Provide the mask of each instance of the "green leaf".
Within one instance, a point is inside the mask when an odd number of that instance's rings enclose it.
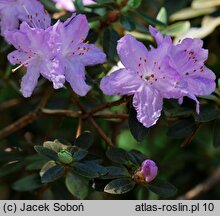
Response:
[[[16,181],[12,186],[13,189],[19,191],[31,191],[41,187],[42,185],[40,181],[40,179],[39,175],[35,174],[33,175],[27,176]]]
[[[103,37],[103,49],[107,56],[107,57],[110,61],[114,61],[116,56],[117,56],[117,50],[116,52],[117,42],[120,38],[120,37],[116,31],[110,27],[109,27],[105,29]]]
[[[130,31],[131,31],[135,30],[136,26],[132,19],[130,17],[126,16],[123,16],[123,14],[120,18],[120,22],[122,26],[123,26],[125,30]]]
[[[37,145],[33,147],[35,148],[34,149],[40,154],[47,157],[48,158],[56,161],[57,159],[58,161],[58,157],[56,152],[50,149],[46,148],[42,146]]]
[[[82,0],[75,0],[74,3],[75,7],[77,11],[82,11],[84,7]]]
[[[87,196],[88,192],[88,188],[87,181],[81,177],[72,173],[68,173],[65,180],[65,183],[68,190],[72,195],[79,199],[83,199]]]
[[[60,141],[56,139],[57,140],[51,141],[47,141],[43,143],[43,147],[50,149],[53,151],[55,151],[57,153],[62,150],[65,149],[69,148],[68,147],[68,146],[61,143],[60,142]]]
[[[164,28],[165,24],[163,22],[159,21],[153,17],[146,15],[146,13],[141,10],[138,9],[138,11],[134,11],[134,13],[140,17],[145,21],[150,24],[156,26],[163,26]]]
[[[92,133],[88,131],[83,132],[78,138],[77,136],[77,139],[75,141],[75,146],[76,146],[83,149],[87,150],[93,143],[94,141],[94,137]]]
[[[165,8],[163,7],[162,7],[157,15],[156,19],[161,22],[165,24],[167,24],[167,12]]]
[[[213,120],[219,117],[220,115],[219,109],[215,105],[209,104],[205,104],[200,106],[200,112],[199,114],[195,114],[194,117],[196,121],[201,122],[208,122]]]
[[[164,112],[167,117],[175,117],[186,116],[190,116],[194,113],[194,109],[186,107],[175,107],[177,108],[172,108],[170,109],[164,108]]]
[[[59,165],[56,165],[46,170],[44,174],[42,175],[41,180],[42,183],[46,183],[53,182],[60,178],[64,175],[65,170],[63,166]]]
[[[215,148],[220,147],[220,119],[218,119],[216,120],[215,121],[213,134],[213,144]]]
[[[106,156],[112,161],[120,164],[126,164],[129,160],[127,152],[125,150],[118,148],[111,148],[106,152]]]
[[[161,31],[162,34],[173,36],[178,36],[183,34],[189,30],[190,28],[190,23],[189,21],[185,21],[183,22],[178,22],[174,24],[170,25]]]
[[[86,156],[88,153],[89,152],[83,149],[79,149],[78,151],[74,152],[73,157],[74,161],[79,161],[86,157]]]
[[[158,195],[165,198],[174,196],[175,195],[177,191],[176,187],[169,183],[163,180],[157,179],[155,179],[155,180],[147,184],[147,188]]]
[[[86,167],[88,167],[92,170],[94,170],[94,172],[98,173],[99,176],[103,176],[103,175],[107,174],[108,170],[103,166],[94,162],[88,161],[84,163],[88,166]]]
[[[135,184],[135,182],[128,178],[120,178],[122,179],[117,179],[113,180],[106,185],[104,189],[104,192],[112,194],[122,194],[126,193],[130,191],[134,188]]]
[[[196,125],[193,119],[184,119],[176,122],[169,127],[167,133],[168,136],[176,139],[180,139],[185,137],[189,135],[191,133],[196,129]]]
[[[134,9],[139,7],[142,1],[143,0],[129,0],[126,7],[130,9]]]
[[[30,170],[28,171],[35,170],[40,170],[44,165],[47,161],[48,160],[43,159],[45,160],[41,160],[35,161],[31,163],[26,166],[26,170]]]
[[[129,177],[130,175],[128,171],[123,167],[107,166],[109,167],[105,167],[106,171],[107,171],[106,175],[101,176],[100,179],[112,179],[116,178]]]
[[[130,132],[131,130],[131,133],[135,139],[139,142],[141,142],[145,137],[147,135],[148,129],[145,127],[138,121],[136,116],[137,116],[136,110],[133,108],[131,108],[129,113],[129,117],[128,121]]]
[[[95,170],[90,167],[92,166],[83,163],[77,162],[76,161],[73,165],[73,171],[78,174],[85,177],[90,178],[95,178],[99,177],[99,173]]]
[[[136,150],[130,150],[132,151],[128,152],[129,155],[134,158],[133,161],[133,162],[138,165],[142,164],[143,161],[146,160],[146,156],[140,152]],[[136,160],[136,163],[135,162]]]
[[[21,161],[17,161],[15,162],[9,163],[5,165],[3,165],[0,169],[0,177],[2,177],[12,173],[17,172],[23,167],[24,167],[24,163],[20,162]]]
[[[96,2],[101,4],[112,3],[115,1],[111,0],[96,0]]]
[[[193,0],[192,5],[192,7],[198,9],[207,8],[211,7],[220,6],[220,1],[218,0]]]
[[[42,177],[47,170],[55,166],[56,166],[56,162],[52,160],[50,161],[49,161],[43,165],[43,166],[40,171],[40,176]]]
[[[181,10],[178,11],[170,16],[170,20],[172,21],[183,20],[192,18],[201,16],[203,15],[212,13],[218,9],[216,8],[208,8],[200,9],[196,9],[189,7],[190,8],[185,8]]]

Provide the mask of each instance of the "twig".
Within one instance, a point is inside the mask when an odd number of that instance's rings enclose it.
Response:
[[[19,119],[13,123],[2,130],[0,132],[0,139],[2,139],[17,131],[21,129],[27,125],[38,119],[40,117],[40,113],[36,111],[33,111],[24,116]]]
[[[82,132],[82,124],[83,122],[81,117],[79,117],[79,120],[77,128],[76,137],[76,138],[79,137]]]
[[[195,130],[187,136],[181,145],[181,147],[185,147],[189,145],[193,139],[199,129],[201,125],[201,123],[197,123],[199,124],[197,125]]]
[[[0,103],[0,111],[2,111],[18,105],[22,103],[23,102],[25,101],[22,99],[12,99],[10,100],[9,100],[5,102],[4,101],[1,105]]]
[[[100,128],[96,122],[93,117],[89,117],[89,120],[94,127],[102,137],[105,141],[106,143],[112,147],[114,147],[113,143],[111,141],[106,135],[104,131]]]
[[[103,110],[104,109],[109,108],[111,107],[120,105],[129,101],[130,97],[124,97],[116,101],[106,103],[102,105],[98,106],[91,110],[86,113],[83,117],[84,118],[86,118],[88,116]]]
[[[92,115],[93,114],[88,114],[86,110],[82,104],[81,103],[77,95],[73,94],[73,98],[74,102],[75,102],[82,112],[84,115],[84,113],[89,115],[86,115],[88,119],[100,135],[106,142],[106,143],[112,147],[114,146],[111,141],[107,136],[104,131],[100,128],[94,119]]]
[[[215,169],[212,175],[203,182],[199,184],[187,192],[187,193],[180,196],[176,199],[183,200],[188,200],[197,198],[197,197],[213,188],[215,185],[220,183],[220,167],[219,167]]]

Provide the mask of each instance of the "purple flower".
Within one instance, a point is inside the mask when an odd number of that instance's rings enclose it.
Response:
[[[105,62],[105,55],[101,50],[90,44],[84,43],[84,39],[87,36],[89,29],[88,23],[84,15],[79,15],[75,17],[73,16],[63,23],[59,21],[53,26],[50,27],[45,30],[36,28],[32,28],[25,22],[20,25],[20,30],[10,31],[6,35],[10,43],[14,45],[17,50],[9,54],[8,57],[9,61],[13,64],[21,64],[17,67],[25,66],[27,68],[27,72],[22,79],[21,86],[21,91],[24,97],[30,97],[35,87],[36,87],[39,76],[41,75],[53,83],[53,87],[56,89],[63,87],[66,79],[70,83],[73,90],[79,95],[83,96],[88,92],[90,88],[85,81],[85,66],[98,64]]]
[[[158,168],[154,161],[150,160],[147,160],[143,161],[143,162],[141,166],[141,172],[146,182],[150,182],[157,176]]]
[[[117,50],[122,63],[126,67],[124,68],[112,73],[108,76],[104,77],[101,81],[100,87],[106,95],[133,95],[133,105],[137,112],[137,118],[145,127],[149,127],[156,123],[161,113],[163,101],[163,98],[176,98],[180,97],[182,84],[180,79],[180,75],[169,65],[169,58],[167,55],[167,51],[169,48],[169,40],[156,49],[148,51],[144,45],[136,40],[133,36],[127,35],[119,40]]]
[[[48,13],[44,10],[43,6],[39,1],[35,0],[0,0],[0,14],[1,18],[0,23],[1,33],[4,37],[6,31],[9,30],[13,30],[18,29],[19,25],[19,22],[25,21],[32,27],[36,27],[45,29],[46,28],[51,25],[50,24],[51,20]]]
[[[149,52],[144,45],[136,40],[133,36],[127,35],[120,39],[118,43],[117,50],[120,58],[125,68],[119,70],[114,72],[108,76],[104,77],[101,81],[100,87],[106,95],[133,95],[133,105],[137,112],[137,118],[145,127],[149,127],[155,124],[161,113],[163,101],[163,98],[172,98],[179,99],[180,103],[185,95],[197,101],[197,112],[199,112],[199,103],[195,96],[210,94],[215,88],[215,77],[214,73],[204,66],[204,62],[207,58],[207,50],[202,49],[202,41],[198,39],[186,39],[180,44],[174,46],[170,37],[168,36],[164,36],[151,26],[150,29],[150,33],[155,39],[158,45],[157,49],[152,47]]]
[[[186,83],[185,84],[185,88],[182,92],[182,96],[187,96],[192,99],[196,101],[197,105],[197,113],[199,113],[199,102],[195,96],[202,96],[211,94],[215,89],[216,86],[215,81],[216,76],[211,70],[207,68],[204,64],[208,57],[208,50],[202,48],[204,42],[200,39],[194,39],[186,38],[180,43],[175,46],[172,43],[170,37],[164,37],[154,28],[150,27],[150,32],[155,38],[159,47],[164,43],[166,43],[169,39],[170,47],[168,53],[170,57],[170,61],[169,63],[172,68],[177,71],[179,75],[181,75],[182,82]],[[180,97],[179,100],[180,104],[183,100],[183,97]]]
[[[52,0],[57,3],[59,7],[63,8],[68,11],[73,12],[75,11],[75,7],[73,2],[75,1],[72,0]],[[83,5],[88,5],[95,4],[95,1],[91,0],[82,0]]]

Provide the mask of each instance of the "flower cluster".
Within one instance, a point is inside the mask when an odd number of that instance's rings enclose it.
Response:
[[[9,54],[8,58],[11,63],[20,65],[14,71],[22,66],[27,67],[27,72],[23,77],[21,83],[21,91],[24,97],[30,97],[37,84],[40,75],[52,82],[55,89],[63,87],[65,81],[69,82],[74,92],[81,96],[85,96],[90,89],[85,80],[85,66],[90,66],[104,63],[106,56],[101,50],[94,45],[88,43],[86,39],[89,29],[88,21],[84,15],[73,15],[64,22],[58,20],[55,24],[51,26],[51,19],[39,1],[35,0],[0,0],[0,12],[1,18],[0,25],[1,33],[9,43],[17,49]],[[196,109],[199,113],[199,103],[196,96],[208,95],[215,90],[215,76],[213,72],[207,68],[204,64],[208,56],[208,51],[202,48],[203,44],[202,40],[198,39],[185,39],[180,43],[176,45],[172,44],[172,39],[168,36],[164,36],[154,28],[150,26],[150,32],[157,42],[157,48],[151,47],[150,51],[140,42],[130,35],[126,35],[118,41],[117,51],[122,63],[124,67],[103,78],[100,85],[101,90],[107,95],[133,95],[133,105],[137,112],[137,118],[145,127],[149,127],[155,124],[161,114],[163,102],[163,98],[172,98],[177,99],[182,103],[184,95],[196,101],[197,104]],[[73,1],[69,1],[53,0],[71,12],[75,10]],[[83,4],[92,4],[96,2],[84,0]]]
[[[117,51],[121,61],[125,68],[120,69],[103,78],[100,85],[103,92],[107,95],[133,95],[133,105],[137,112],[137,119],[146,127],[150,127],[156,123],[161,113],[163,102],[163,98],[171,98],[178,99],[181,104],[184,96],[186,96],[196,101],[197,105],[197,113],[199,113],[199,103],[196,96],[209,95],[215,90],[215,74],[204,65],[205,62],[208,56],[208,51],[202,48],[203,44],[202,40],[198,39],[185,39],[180,43],[174,46],[171,39],[169,36],[164,36],[154,28],[150,26],[149,30],[151,34],[155,39],[157,43],[157,48],[153,47],[148,51],[144,45],[136,40],[132,35],[126,35],[118,41]]]
[[[4,32],[5,37],[9,43],[11,43],[17,50],[12,52],[8,56],[9,61],[13,64],[20,64],[15,70],[23,66],[27,67],[27,72],[23,77],[21,83],[21,91],[24,97],[30,97],[37,84],[40,75],[52,82],[55,89],[63,87],[65,81],[69,82],[74,92],[81,96],[86,95],[90,88],[85,81],[85,66],[93,65],[102,63],[105,61],[106,55],[97,47],[85,41],[89,30],[89,26],[86,17],[83,15],[73,15],[63,23],[59,21],[52,26],[45,28],[39,28],[43,26],[35,27],[25,20],[21,25],[19,29],[11,29]],[[23,7],[28,8],[28,4]],[[4,5],[6,5],[6,1],[4,1]],[[34,17],[29,14],[28,16]]]

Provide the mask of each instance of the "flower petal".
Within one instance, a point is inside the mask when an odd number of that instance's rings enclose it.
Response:
[[[138,121],[142,123],[146,128],[150,127],[156,123],[161,114],[162,107],[163,101],[162,97],[156,89],[150,88],[150,86],[146,85],[142,86],[141,86],[135,94],[133,98],[133,105],[135,108],[137,112],[137,117]]]
[[[78,46],[81,48],[77,50],[74,54],[74,56],[77,56],[77,60],[78,60],[86,66],[92,66],[98,64],[104,63],[106,56],[104,52],[101,52],[103,51],[95,46],[96,45],[83,43],[82,44]]]
[[[27,71],[25,75],[23,77],[21,83],[21,91],[24,97],[29,97],[33,94],[32,93],[38,82],[38,79],[40,75],[38,67],[38,65],[32,65],[29,67],[27,67]]]
[[[163,46],[165,45],[163,44],[172,45],[172,40],[170,36],[164,36],[155,28],[150,25],[149,28],[150,33],[154,38],[156,41],[158,46],[164,45]]]
[[[61,44],[63,53],[71,51],[73,52],[74,50],[78,48],[78,44],[79,44],[85,40],[89,31],[89,27],[88,22],[85,15],[77,15],[76,17],[74,13],[72,16],[63,23],[60,22],[57,26],[55,26],[56,29],[58,33],[58,37],[57,39],[61,41]]]
[[[126,68],[131,69],[135,71],[139,71],[141,65],[138,64],[140,64],[140,60],[142,60],[146,59],[146,56],[148,51],[144,45],[145,44],[143,44],[135,39],[132,35],[126,34],[128,35],[126,35],[118,41],[117,50],[119,56],[121,61]]]
[[[100,87],[103,92],[107,95],[125,95],[130,94],[130,95],[135,93],[139,87],[143,82],[138,75],[134,72],[128,69],[121,69],[117,71],[116,71],[105,77],[101,80]]]
[[[85,70],[84,65],[77,61],[70,60],[65,62],[65,75],[66,79],[70,84],[75,93],[76,93],[81,96],[85,96],[88,92],[90,90],[90,86],[87,85],[85,81]]]

